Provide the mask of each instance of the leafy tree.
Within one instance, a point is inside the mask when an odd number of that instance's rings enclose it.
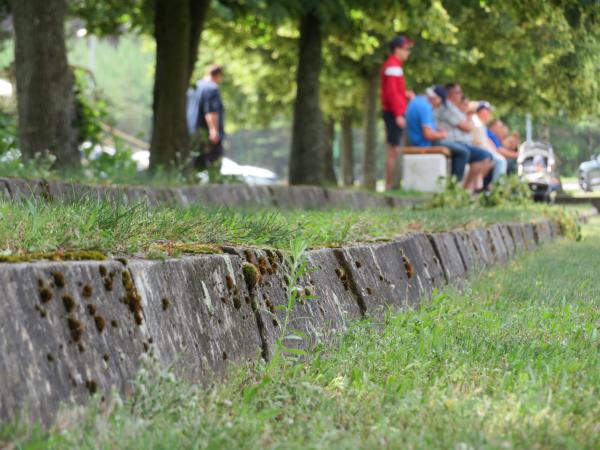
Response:
[[[407,84],[417,91],[434,82],[461,81],[471,97],[492,100],[502,113],[509,110],[549,115],[562,112],[574,117],[597,110],[599,102],[598,59],[597,2],[564,0],[519,2],[515,0],[493,2],[469,0],[436,0],[426,3],[415,0],[377,0],[369,3],[350,0],[337,0],[329,2],[284,0],[276,2],[253,0],[220,0],[212,4],[207,24],[206,44],[201,55],[201,63],[217,60],[226,63],[228,77],[223,89],[227,101],[236,106],[228,111],[228,125],[265,125],[275,118],[288,118],[293,108],[293,136],[290,160],[290,181],[297,183],[326,183],[331,153],[325,142],[325,122],[341,122],[346,130],[362,118],[365,124],[365,180],[370,187],[374,184],[375,127],[378,110],[378,69],[385,56],[385,45],[394,33],[403,32],[418,39],[407,65]],[[182,111],[182,82],[183,66],[193,67],[195,51],[193,43],[186,43],[184,25],[175,39],[188,49],[188,56],[181,54],[171,64],[178,65],[177,76],[171,71],[160,77],[157,63],[154,130],[166,137],[153,145],[155,156],[170,155],[160,164],[169,164],[177,150],[185,149],[181,112],[165,116],[164,111]],[[137,24],[129,27],[156,33],[156,12],[159,4],[144,0],[110,1],[76,0],[82,4],[93,4],[97,15],[109,8],[104,17],[115,16],[106,23]],[[172,2],[169,11],[181,13],[183,2]],[[161,91],[171,103],[161,108]],[[164,52],[157,59],[165,61],[174,52]],[[110,26],[99,24],[97,29],[103,32]],[[296,70],[296,80],[289,75]],[[168,79],[173,91],[166,87]],[[158,108],[163,112],[159,119]]]
[[[448,59],[448,68],[443,75],[445,82],[453,78],[460,80],[472,96],[489,99],[503,107],[522,112],[528,111],[543,115],[552,115],[562,111],[574,116],[581,115],[598,106],[600,87],[595,71],[600,63],[598,52],[599,36],[592,13],[593,8],[582,6],[584,2],[576,6],[576,2],[513,1],[491,2],[447,0],[444,4],[459,30],[454,48],[444,53]],[[579,20],[568,18],[577,15]]]

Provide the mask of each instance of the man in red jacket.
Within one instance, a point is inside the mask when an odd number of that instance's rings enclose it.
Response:
[[[409,55],[414,42],[405,36],[395,36],[390,43],[390,55],[384,63],[380,71],[381,83],[381,100],[386,132],[386,165],[385,169],[386,189],[391,189],[394,177],[395,162],[400,153],[400,148],[403,130],[406,126],[405,113],[409,99],[412,97],[412,92],[407,93],[402,65]]]

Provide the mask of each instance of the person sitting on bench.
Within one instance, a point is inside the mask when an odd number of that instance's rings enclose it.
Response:
[[[446,98],[442,105],[436,112],[436,118],[439,128],[447,132],[448,136],[442,143],[435,143],[449,148],[458,147],[468,150],[470,170],[464,182],[465,189],[475,192],[478,188],[478,184],[479,180],[483,179],[493,167],[493,161],[492,156],[488,151],[474,145],[472,131],[474,127],[472,121],[468,119],[467,115],[459,108],[463,97],[462,89],[458,83],[451,83],[445,86]]]
[[[420,147],[442,146],[448,148],[451,153],[451,172],[459,181],[463,181],[466,164],[471,163],[471,171],[485,170],[484,164],[489,165],[487,155],[476,152],[473,155],[468,146],[458,142],[449,140],[446,131],[437,128],[433,110],[443,105],[446,100],[447,93],[443,86],[438,85],[427,88],[424,95],[416,96],[409,104],[406,115],[409,141],[412,145]]]

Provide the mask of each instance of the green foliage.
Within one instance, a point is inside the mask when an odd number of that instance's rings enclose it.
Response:
[[[596,23],[598,19],[592,4],[505,1],[492,3],[475,1],[436,1],[425,3],[414,0],[399,2],[380,0],[373,2],[349,2],[336,14],[331,13],[342,3],[334,2],[305,2],[301,5],[294,1],[266,4],[259,2],[242,2],[242,8],[223,6],[213,8],[216,16],[222,17],[210,21],[211,35],[223,36],[230,52],[241,45],[251,61],[258,56],[263,64],[258,78],[252,71],[239,75],[245,79],[244,89],[251,92],[253,83],[260,85],[262,108],[268,111],[265,102],[277,111],[284,105],[289,113],[292,88],[281,74],[295,67],[297,27],[291,17],[313,8],[323,19],[325,28],[324,61],[322,76],[322,107],[328,116],[337,118],[345,111],[360,119],[364,76],[378,67],[385,56],[387,43],[394,33],[406,33],[418,40],[406,65],[406,70],[409,87],[419,90],[435,82],[461,81],[470,97],[488,99],[500,107],[500,112],[531,112],[543,117],[563,111],[574,116],[597,111],[600,100],[600,83],[594,73],[600,64],[600,37]],[[261,82],[269,74],[281,82]],[[242,101],[256,102],[251,98]],[[264,117],[273,117],[267,112]]]
[[[89,99],[99,98],[103,103],[103,107],[116,127],[132,136],[139,137],[148,142],[150,138],[152,110],[152,92],[154,69],[154,43],[149,37],[132,34],[127,34],[114,38],[98,38],[95,51],[96,67],[94,74],[93,93],[91,88],[86,87]],[[70,39],[68,43],[70,63],[79,67],[85,67],[89,64],[88,42],[84,39]]]
[[[15,115],[4,111],[0,110],[0,159],[5,154],[9,152],[15,152],[18,148],[16,119]]]
[[[486,98],[493,101],[505,110],[529,111],[542,116],[562,111],[575,115],[596,112],[600,97],[600,86],[594,73],[599,61],[597,52],[600,41],[595,19],[586,13],[595,7],[583,5],[575,6],[587,18],[578,24],[571,24],[567,18],[567,8],[563,5],[550,2],[479,2],[445,1],[444,5],[460,32],[456,34],[457,42],[449,66],[453,70],[445,75],[443,82],[452,77],[463,82],[467,93],[476,98]],[[470,48],[471,57],[464,53]]]
[[[530,204],[532,200],[531,192],[527,184],[521,181],[517,175],[499,177],[497,181],[493,183],[490,192],[484,194],[479,197],[479,204],[484,207],[494,207],[507,204],[522,205]]]
[[[426,208],[467,208],[476,205],[487,208],[512,205],[517,206],[522,205],[524,206],[532,204],[531,193],[526,183],[522,182],[517,175],[501,177],[493,184],[490,192],[483,193],[477,197],[473,197],[469,192],[464,189],[454,176],[450,178],[440,180],[440,183],[445,183],[444,190],[434,194],[430,200],[426,203]]]
[[[114,139],[115,152],[112,154],[102,151],[90,158],[92,152],[95,148],[90,146],[84,147],[84,153],[87,159],[82,162],[83,180],[95,180],[96,182],[113,183],[121,181],[130,182],[136,180],[143,181],[143,175],[138,175],[137,166],[134,160],[132,159],[133,153],[131,149],[123,144],[119,139]],[[157,174],[157,178],[161,178],[161,174]],[[76,174],[73,178],[79,178]]]
[[[8,177],[39,178],[43,179],[49,177],[53,174],[52,167],[55,160],[55,156],[49,153],[39,153],[27,161],[22,160],[20,151],[17,149],[10,149],[0,156],[0,176]]]
[[[562,234],[566,237],[575,241],[580,241],[582,238],[582,231],[580,221],[578,218],[577,212],[570,211],[565,209],[559,209],[552,209],[552,215],[553,219],[557,221],[561,229]]]
[[[76,114],[76,123],[78,131],[78,144],[89,142],[92,147],[101,144],[103,132],[102,124],[108,122],[108,115],[106,102],[95,87],[95,80],[93,74],[77,67],[74,71],[75,82]]]
[[[444,189],[440,192],[435,193],[426,205],[429,208],[465,208],[471,206],[473,203],[470,193],[463,188],[461,183],[453,176],[446,179],[442,179],[438,180],[438,183],[444,185]]]
[[[100,35],[113,35],[121,33],[128,30],[140,29],[146,31],[151,30],[153,14],[152,1],[144,0],[71,0],[68,5],[71,16],[82,18],[86,21],[86,27],[90,33]]]

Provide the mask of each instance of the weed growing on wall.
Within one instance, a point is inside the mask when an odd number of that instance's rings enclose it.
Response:
[[[309,271],[306,255],[307,245],[306,241],[299,239],[295,239],[290,242],[290,250],[285,262],[283,269],[287,287],[287,296],[285,305],[278,305],[275,309],[283,311],[284,315],[279,336],[276,340],[275,345],[275,350],[267,367],[267,373],[272,369],[279,366],[284,359],[288,359],[295,360],[297,357],[306,355],[306,351],[289,345],[290,342],[301,341],[307,337],[302,331],[294,329],[290,326],[290,321],[295,305],[299,302],[314,299],[317,297],[306,295],[305,289],[299,284],[304,275]]]

